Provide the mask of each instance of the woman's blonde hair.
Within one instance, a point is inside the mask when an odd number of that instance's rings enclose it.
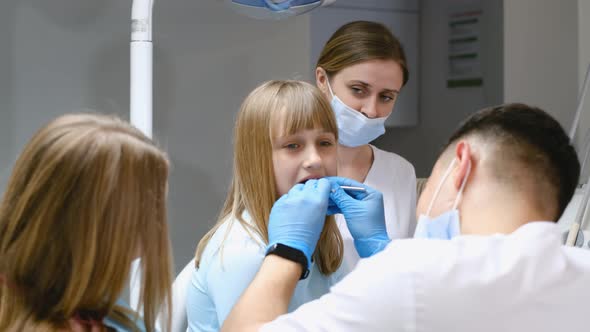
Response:
[[[27,145],[17,161],[0,206],[0,269],[4,282],[0,282],[0,331],[42,330],[50,331],[68,328],[71,317],[100,321],[108,315],[133,330],[139,317],[116,304],[128,281],[131,263],[137,256],[141,258],[142,271],[141,300],[143,304],[143,318],[148,331],[153,331],[157,314],[163,309],[170,313],[171,259],[166,216],[166,195],[168,170],[169,166],[167,156],[139,131],[117,118],[90,114],[73,114],[59,117],[37,132]]]
[[[354,21],[341,26],[329,39],[322,50],[316,66],[324,69],[329,77],[331,77],[343,69],[352,65],[363,62],[376,59],[383,60],[392,60],[399,64],[403,72],[403,86],[408,82],[409,74],[406,58],[402,45],[386,26],[379,23],[367,21]]]
[[[268,243],[268,221],[271,208],[278,198],[272,158],[272,138],[281,135],[291,135],[305,129],[321,128],[333,134],[338,139],[338,130],[333,111],[325,98],[317,88],[307,83],[298,81],[270,81],[261,85],[249,94],[243,103],[237,117],[234,133],[234,165],[232,182],[224,205],[215,226],[199,242],[196,252],[197,267],[202,254],[211,237],[229,217],[235,217],[245,229],[252,232]],[[342,261],[343,242],[338,228],[333,217],[327,217],[325,224],[313,256],[321,273],[328,275],[337,270]],[[248,212],[252,219],[252,226],[241,217],[244,210]]]

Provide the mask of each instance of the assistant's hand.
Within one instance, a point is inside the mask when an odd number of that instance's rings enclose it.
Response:
[[[308,266],[311,267],[311,257],[314,251],[324,225],[330,195],[331,185],[327,179],[319,179],[317,180],[309,180],[304,184],[297,184],[291,190],[276,201],[270,213],[268,229],[269,239],[269,246],[278,243],[286,245],[299,250],[303,252],[308,260]]]
[[[382,194],[370,187],[350,179],[339,177],[330,177],[331,189],[330,200],[331,198],[330,213],[342,213],[346,221],[349,230],[354,240],[355,246],[360,257],[364,258],[371,256],[385,248],[390,241],[386,231],[383,200]],[[346,192],[339,186],[343,185],[361,187],[365,188],[365,192]]]

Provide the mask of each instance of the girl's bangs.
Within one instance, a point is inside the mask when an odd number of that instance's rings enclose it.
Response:
[[[298,132],[305,130],[322,129],[333,134],[337,137],[338,131],[336,121],[331,107],[323,100],[318,100],[314,96],[310,98],[304,98],[308,96],[304,95],[296,99],[289,105],[277,105],[277,110],[272,116],[271,120],[275,125],[270,125],[271,131],[274,129],[277,131],[271,132],[271,137],[278,137],[294,135]],[[317,97],[322,98],[322,95]]]

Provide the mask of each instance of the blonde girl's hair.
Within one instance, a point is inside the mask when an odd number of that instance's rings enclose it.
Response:
[[[331,77],[343,69],[352,65],[363,62],[376,59],[383,60],[392,60],[399,64],[403,72],[403,85],[406,84],[409,78],[409,73],[405,53],[400,42],[387,27],[379,23],[367,21],[354,21],[341,26],[329,39],[322,50],[316,66],[324,69],[329,77]]]
[[[68,328],[68,321],[73,317],[101,321],[106,315],[113,318],[133,331],[139,316],[116,304],[128,281],[131,263],[138,255],[141,259],[142,271],[141,300],[143,304],[142,314],[147,331],[153,331],[157,314],[163,310],[170,316],[171,258],[166,216],[166,195],[169,164],[167,156],[139,131],[117,118],[90,114],[72,114],[59,117],[38,131],[26,146],[16,163],[0,206],[0,272],[4,280],[0,285],[0,331],[38,330],[51,331]]]
[[[227,197],[216,224],[199,242],[196,252],[197,268],[203,252],[211,238],[223,223],[230,217],[234,217],[246,230],[259,236],[267,245],[268,241],[268,219],[273,204],[278,199],[272,158],[272,137],[279,135],[291,135],[306,129],[322,128],[338,137],[337,124],[331,107],[318,89],[307,82],[289,81],[269,81],[259,86],[247,96],[238,114],[234,131],[234,159],[233,176]],[[328,275],[336,271],[342,262],[343,240],[333,217],[327,217],[313,257],[321,273]],[[242,214],[246,210],[252,218],[252,225],[243,219]]]

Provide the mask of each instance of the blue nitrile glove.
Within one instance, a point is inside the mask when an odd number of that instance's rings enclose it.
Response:
[[[271,211],[268,224],[269,246],[279,243],[302,251],[308,260],[308,268],[311,268],[311,257],[314,251],[324,225],[330,195],[331,185],[327,179],[320,179],[316,180],[309,180],[304,184],[296,184],[290,191],[275,202]]]
[[[329,213],[342,213],[346,221],[347,226],[354,240],[355,247],[358,253],[361,258],[369,257],[383,250],[390,242],[386,229],[385,223],[383,199],[382,194],[370,187],[350,179],[339,177],[329,177],[332,187],[330,197],[331,201],[329,211]],[[342,185],[360,187],[365,188],[366,192],[346,191],[339,187]]]

